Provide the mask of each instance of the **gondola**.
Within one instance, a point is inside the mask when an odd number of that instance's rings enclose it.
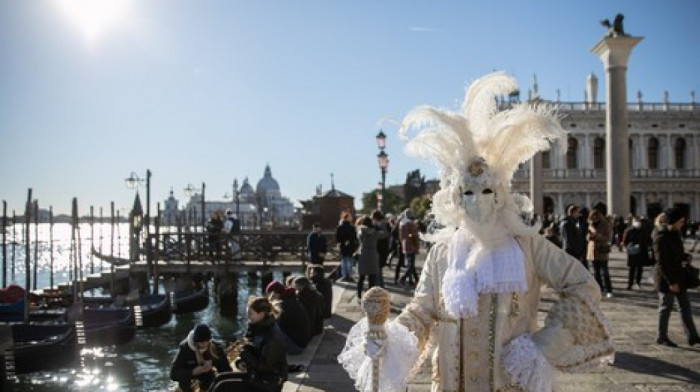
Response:
[[[29,321],[33,324],[50,326],[55,325],[71,324],[82,320],[84,328],[86,342],[87,346],[97,346],[118,345],[126,343],[134,338],[136,329],[134,313],[129,307],[118,307],[114,305],[88,304],[83,306],[82,317],[78,316],[78,310],[75,306],[68,310],[64,309],[32,310],[29,315]],[[18,318],[23,319],[23,312],[13,314],[6,314],[0,317],[0,321],[6,322]]]
[[[167,323],[172,319],[172,310],[170,300],[167,295],[161,295],[151,294],[147,295],[141,296],[134,308],[137,326],[144,328],[149,328],[158,327]],[[138,321],[140,312],[141,322]]]
[[[129,263],[130,261],[129,259],[116,257],[116,256],[105,255],[96,250],[97,249],[92,248],[92,254],[99,259],[113,265],[118,266],[125,265]]]
[[[136,329],[134,314],[130,308],[124,307],[93,305],[84,305],[82,317],[85,329],[86,343],[89,346],[98,346],[119,345],[127,343],[133,339],[135,335]]]
[[[173,305],[173,313],[178,314],[190,313],[200,311],[206,308],[209,303],[209,294],[206,282],[202,282],[200,288],[196,289],[171,292],[171,301]]]
[[[65,367],[78,360],[80,348],[78,336],[75,325],[68,323],[55,323],[43,324],[30,322],[32,323],[14,323],[1,326],[2,334],[10,334],[12,338],[11,346],[4,352],[2,370],[5,376],[11,373],[17,374],[48,370]]]

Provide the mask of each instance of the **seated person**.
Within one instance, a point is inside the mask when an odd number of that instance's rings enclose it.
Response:
[[[274,279],[266,288],[266,294],[273,303],[279,302],[282,312],[278,320],[278,324],[285,337],[285,345],[287,349],[287,353],[293,355],[300,354],[308,344],[311,338],[311,324],[308,313],[298,298],[294,289],[285,287],[278,281]]]
[[[172,364],[170,374],[170,378],[178,383],[179,389],[183,392],[187,392],[192,391],[192,387],[193,381],[197,381],[199,385],[200,390],[207,390],[217,373],[231,371],[232,369],[222,348],[219,344],[213,341],[210,328],[205,324],[198,324],[179,345],[179,350]]]
[[[232,373],[219,373],[210,392],[243,391],[252,391],[275,392],[281,391],[283,383],[287,380],[288,368],[284,339],[276,321],[281,309],[264,297],[250,297],[247,312],[249,324],[240,353],[234,362],[237,369],[242,372]]]

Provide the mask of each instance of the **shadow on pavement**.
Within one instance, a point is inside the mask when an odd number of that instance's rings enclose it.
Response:
[[[653,375],[659,377],[663,377],[671,380],[687,382],[695,384],[700,384],[700,373],[694,371],[659,359],[637,354],[626,352],[616,352],[614,367],[636,373],[647,374]]]

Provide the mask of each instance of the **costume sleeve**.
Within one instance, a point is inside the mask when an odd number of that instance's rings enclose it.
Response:
[[[589,368],[604,363],[612,363],[614,356],[614,346],[606,320],[599,309],[600,297],[600,290],[591,275],[578,261],[552,245],[539,236],[535,236],[530,243],[531,248],[525,251],[532,251],[537,275],[540,279],[558,292],[560,298],[551,308],[545,320],[545,326],[531,335],[520,335],[504,347],[503,358],[504,367],[515,381],[529,391],[551,390],[552,382],[558,371],[572,372]]]
[[[383,354],[380,358],[379,387],[381,392],[405,392],[409,380],[429,351],[427,345],[429,335],[436,318],[437,290],[433,290],[432,278],[435,268],[435,257],[438,246],[434,246],[428,256],[412,301],[395,320],[385,323],[386,337]],[[363,317],[349,332],[345,347],[337,359],[355,382],[355,388],[360,391],[367,392],[371,391],[372,383],[371,374],[372,362],[370,357],[366,355],[364,345],[369,327],[367,319]]]

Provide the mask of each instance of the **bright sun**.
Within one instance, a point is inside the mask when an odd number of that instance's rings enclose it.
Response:
[[[97,40],[105,33],[121,24],[127,18],[131,5],[131,0],[56,0],[57,4],[66,15],[72,24],[81,30],[87,40],[93,42]]]

